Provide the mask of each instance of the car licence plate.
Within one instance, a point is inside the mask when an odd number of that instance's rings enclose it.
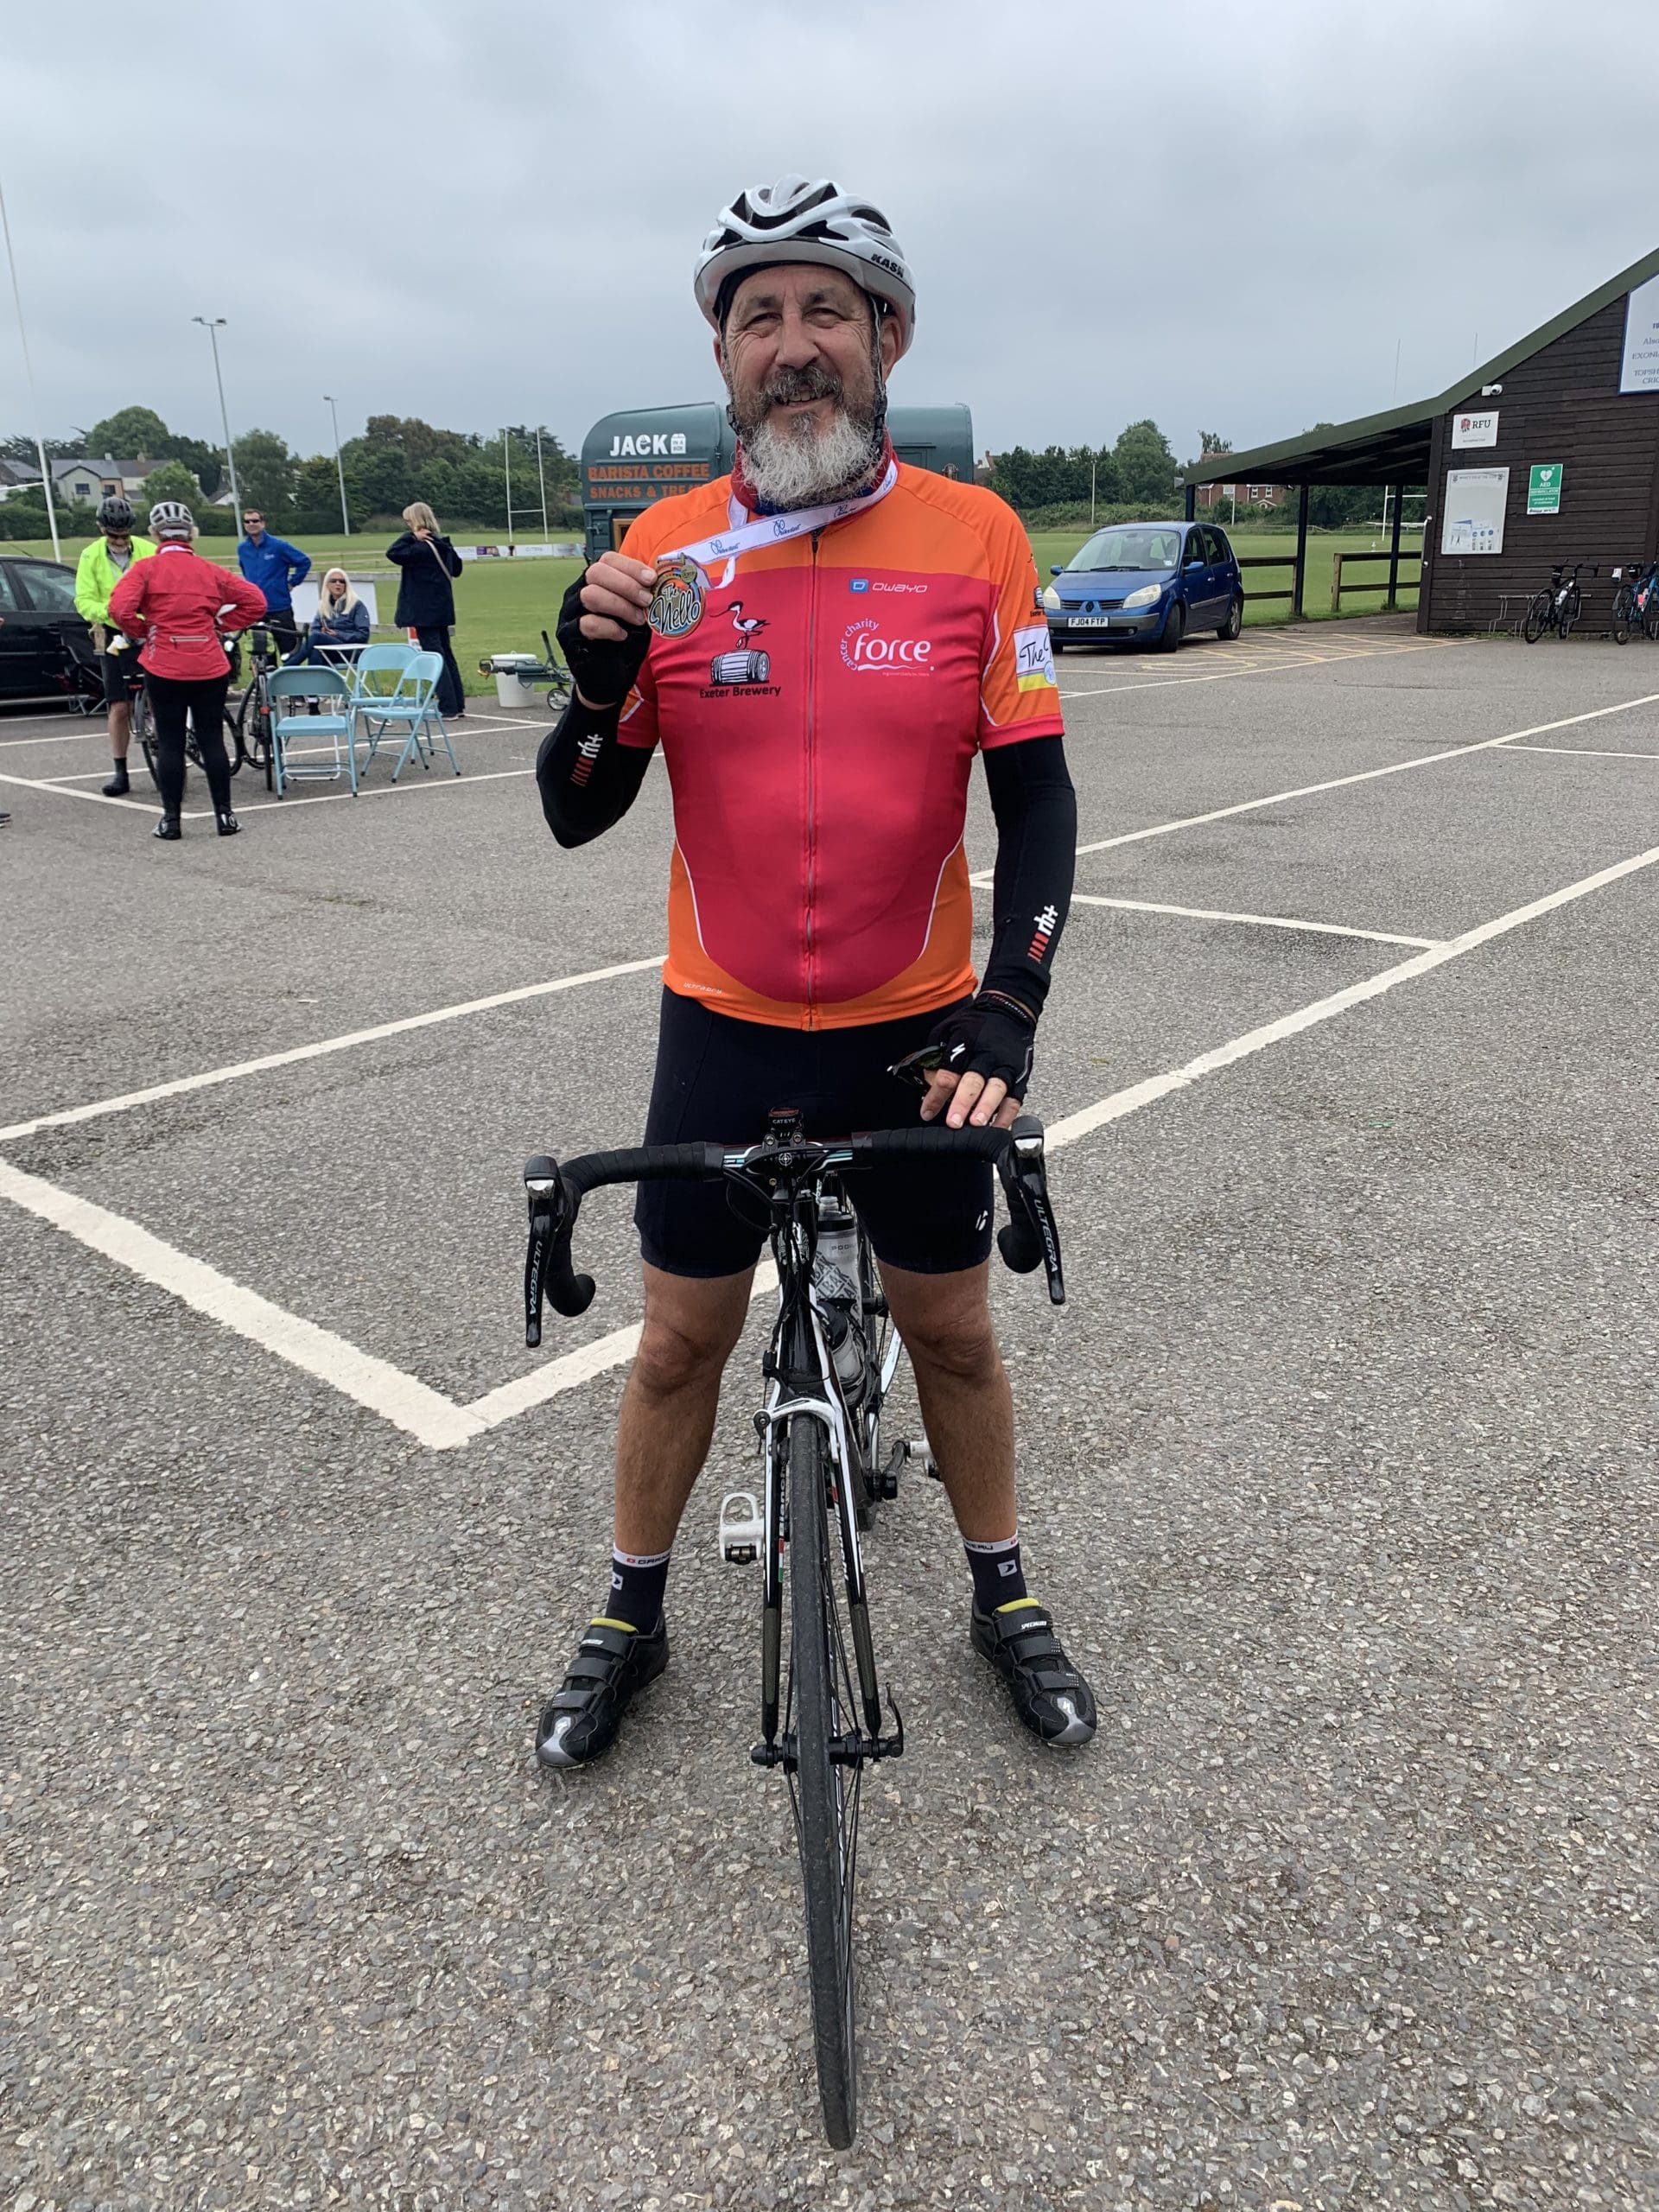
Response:
[[[1071,617],[1071,628],[1090,627],[1109,627],[1113,618],[1104,615]]]

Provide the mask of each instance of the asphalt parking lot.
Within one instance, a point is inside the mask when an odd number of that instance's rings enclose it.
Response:
[[[1068,1758],[1025,1740],[965,1642],[966,1576],[941,1495],[915,1482],[884,1515],[868,1556],[877,1638],[904,1707],[910,1749],[867,1793],[861,1856],[861,2136],[837,2159],[819,2134],[787,1797],[751,1766],[758,1585],[715,1558],[717,1494],[743,1471],[760,1311],[729,1377],[714,1463],[686,1520],[669,1596],[676,1659],[604,1767],[562,1782],[535,1772],[530,1731],[598,1592],[608,1534],[608,1438],[638,1305],[626,1198],[601,1196],[583,1215],[596,1304],[531,1356],[521,1344],[522,1160],[635,1137],[649,1080],[670,818],[659,771],[616,833],[574,855],[546,837],[529,773],[542,720],[468,715],[464,772],[269,804],[238,788],[244,836],[155,843],[148,804],[100,799],[101,731],[67,719],[0,719],[5,1052],[0,1065],[0,1312],[4,1318],[0,2171],[16,2212],[226,2207],[1071,2207],[1260,2212],[1650,2205],[1659,2199],[1655,1969],[1656,929],[1659,923],[1659,654],[1427,639],[1376,620],[1191,647],[1176,659],[1062,659],[1083,857],[1033,1100],[1049,1121],[1071,1302],[1002,1274],[994,1293],[1018,1397],[1027,1563],[1101,1693],[1098,1740]],[[989,868],[989,813],[976,786],[969,853]]]

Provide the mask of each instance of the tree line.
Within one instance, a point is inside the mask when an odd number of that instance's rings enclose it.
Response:
[[[391,525],[416,499],[431,505],[447,528],[506,529],[506,473],[511,463],[513,524],[521,532],[541,520],[541,484],[537,468],[537,426],[518,425],[489,437],[435,428],[417,417],[369,416],[364,433],[341,447],[339,468],[332,454],[301,456],[276,432],[253,428],[235,437],[236,477],[244,505],[257,506],[277,533],[340,530],[341,470],[353,530]],[[172,498],[189,504],[206,535],[237,534],[240,518],[210,504],[230,480],[223,449],[171,431],[155,410],[137,405],[121,409],[75,439],[46,441],[48,457],[159,461],[137,504]],[[543,424],[538,433],[550,524],[568,531],[581,525],[578,463]],[[40,490],[23,487],[0,504],[0,537],[35,538],[48,535],[45,500]],[[95,528],[95,510],[59,504],[59,530],[66,536],[86,536]],[[0,457],[38,466],[32,438],[0,440]]]

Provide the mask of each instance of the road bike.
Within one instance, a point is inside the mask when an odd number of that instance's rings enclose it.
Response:
[[[232,716],[238,758],[264,774],[267,791],[274,790],[274,758],[270,733],[271,712],[266,680],[283,663],[282,652],[267,626],[256,622],[248,631],[251,677],[235,708]]]
[[[148,690],[140,674],[136,674],[130,685],[132,739],[139,745],[151,781],[160,790],[159,748]],[[232,776],[235,776],[249,759],[242,745],[234,715],[227,702],[223,714],[223,734]],[[187,760],[205,773],[191,709],[188,718],[185,749]]]
[[[595,1291],[592,1277],[572,1274],[571,1241],[583,1196],[602,1185],[673,1179],[727,1183],[735,1203],[766,1218],[778,1274],[778,1316],[763,1362],[764,1407],[753,1416],[761,1464],[760,1493],[734,1490],[721,1503],[718,1541],[727,1562],[762,1567],[760,1738],[749,1755],[760,1768],[782,1768],[788,1783],[803,1876],[809,1984],[822,2112],[829,2143],[844,2150],[857,2129],[853,1906],[861,1775],[865,1765],[903,1753],[903,1717],[878,1675],[860,1543],[880,1498],[894,1497],[907,1459],[931,1466],[926,1444],[896,1443],[883,1458],[880,1414],[900,1354],[868,1241],[846,1197],[846,1184],[877,1161],[980,1158],[997,1166],[1011,1217],[997,1237],[1003,1261],[1017,1273],[1045,1268],[1051,1301],[1065,1301],[1060,1245],[1046,1187],[1043,1124],[1024,1115],[1008,1129],[920,1126],[836,1139],[807,1138],[798,1111],[774,1109],[764,1140],[748,1144],[689,1143],[600,1153],[560,1164],[542,1154],[525,1166],[530,1237],[524,1277],[525,1344],[538,1346],[544,1297],[563,1315],[584,1313]]]
[[[1537,592],[1529,605],[1523,624],[1523,636],[1529,645],[1554,628],[1564,642],[1582,613],[1582,595],[1578,579],[1582,573],[1595,576],[1599,564],[1573,563],[1571,568],[1559,563],[1553,568],[1550,586]]]
[[[1648,558],[1612,568],[1611,574],[1616,586],[1611,618],[1611,633],[1616,642],[1626,643],[1633,630],[1642,629],[1649,639],[1659,637],[1659,562]]]

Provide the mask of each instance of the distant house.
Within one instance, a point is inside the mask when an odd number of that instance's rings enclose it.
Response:
[[[79,502],[96,506],[106,495],[124,494],[130,497],[141,493],[148,476],[161,464],[143,458],[125,461],[107,455],[100,459],[63,459],[52,463],[54,493],[67,502]]]
[[[1269,509],[1284,505],[1288,496],[1286,487],[1268,483],[1209,483],[1198,487],[1196,505],[1207,511],[1221,504],[1236,501],[1236,505]]]
[[[38,466],[0,459],[0,502],[3,502],[12,493],[39,484],[41,480]]]

